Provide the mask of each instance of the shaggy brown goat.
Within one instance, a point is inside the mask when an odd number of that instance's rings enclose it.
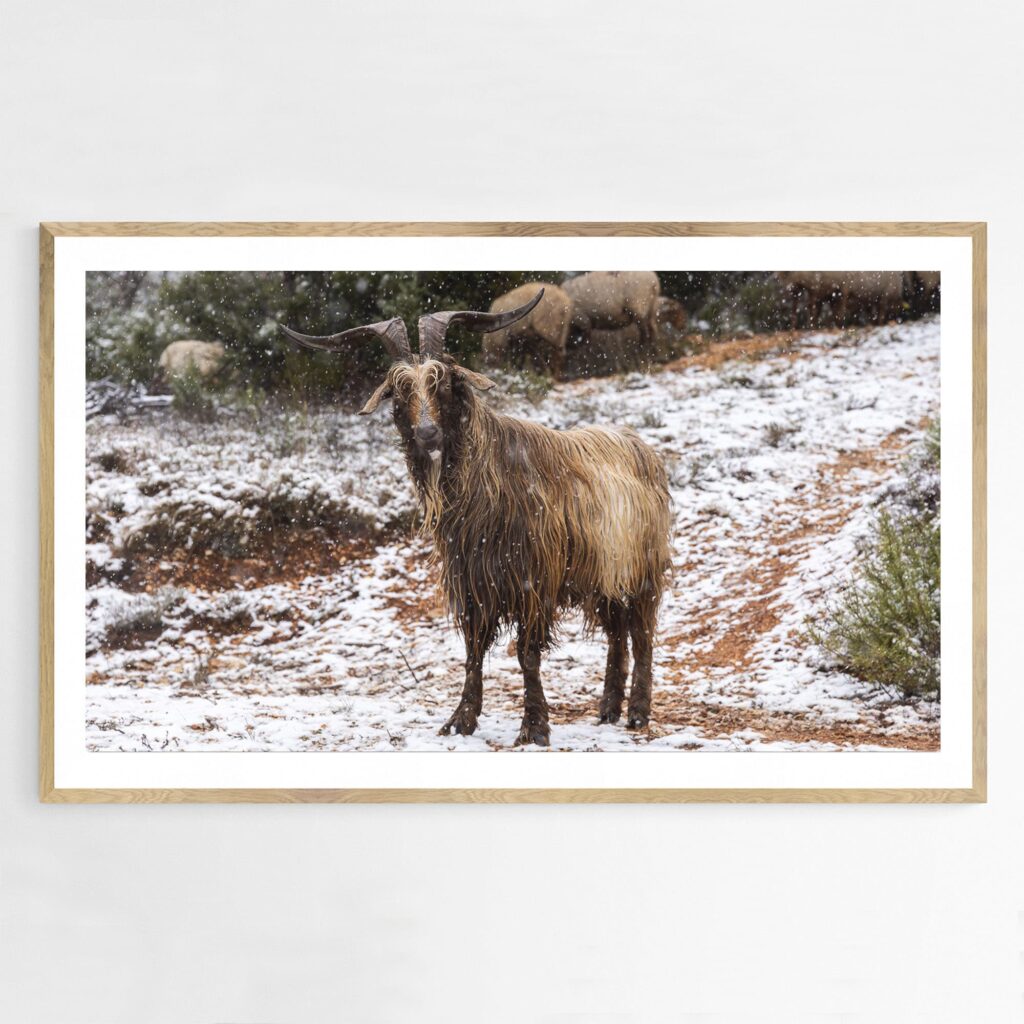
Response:
[[[424,512],[425,528],[434,541],[447,605],[466,643],[465,683],[460,703],[440,733],[473,734],[482,708],[482,660],[501,630],[516,628],[518,657],[525,683],[525,712],[517,743],[549,744],[548,708],[540,679],[541,653],[554,642],[559,611],[573,606],[582,610],[587,627],[603,626],[609,645],[599,721],[613,723],[620,719],[628,667],[627,637],[632,639],[634,662],[627,721],[629,728],[646,727],[651,711],[652,651],[656,615],[669,563],[669,498],[665,469],[657,454],[632,431],[592,427],[560,431],[492,412],[475,394],[495,386],[485,377],[457,364],[443,349],[447,326],[457,322],[477,331],[499,330],[527,314],[540,299],[504,313],[445,312],[419,318],[420,356],[411,353],[404,324],[399,318],[320,339],[285,331],[306,347],[331,348],[360,337],[379,336],[395,361],[361,412],[371,414],[384,398],[391,398],[400,442]]]

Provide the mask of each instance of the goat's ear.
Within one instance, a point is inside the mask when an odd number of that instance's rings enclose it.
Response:
[[[461,376],[473,387],[478,390],[485,391],[493,388],[497,385],[488,378],[480,374],[466,368],[460,365],[455,365],[452,369]]]
[[[368,415],[376,411],[382,400],[391,397],[392,393],[390,385],[386,380],[373,393],[365,405],[360,411],[360,415]]]

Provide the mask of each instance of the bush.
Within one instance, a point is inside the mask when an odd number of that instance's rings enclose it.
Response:
[[[488,368],[486,375],[498,385],[498,394],[511,397],[522,397],[534,405],[538,405],[547,397],[553,386],[553,380],[549,375],[537,373],[527,367],[514,373],[500,368]]]
[[[856,578],[835,608],[830,609],[830,621],[822,632],[812,628],[812,638],[831,654],[846,671],[866,681],[894,688],[904,695],[934,694],[939,691],[940,622],[939,611],[940,534],[938,523],[911,516],[897,518],[884,513],[879,517],[873,542],[858,566]]]
[[[809,628],[810,638],[830,654],[843,669],[858,678],[893,690],[905,696],[938,695],[940,688],[940,605],[941,533],[939,460],[941,447],[938,421],[934,422],[907,462],[905,476],[886,496],[888,508],[880,514],[855,568],[853,580],[835,605],[827,607],[824,624]]]
[[[719,294],[710,294],[699,308],[696,316],[699,326],[707,325],[707,331],[716,337],[733,332],[738,328],[735,303],[730,296]]]
[[[153,380],[161,348],[174,337],[167,334],[168,322],[150,307],[159,288],[159,275],[133,272],[119,273],[101,273],[91,272],[86,275],[86,356],[87,378],[93,380],[108,378],[121,384],[148,384]]]
[[[781,446],[790,436],[799,432],[799,427],[789,424],[777,422],[771,422],[764,428],[763,435],[764,443],[770,447],[777,448]]]
[[[835,605],[828,608],[825,625],[808,629],[811,639],[829,653],[842,668],[858,678],[894,690],[904,696],[937,695],[940,690],[940,575],[941,555],[938,483],[939,437],[936,424],[912,459],[906,484],[890,496],[892,507],[879,515],[867,545],[855,569],[854,578]]]
[[[216,416],[216,404],[206,382],[198,371],[190,366],[186,372],[174,376],[170,382],[173,397],[172,406],[179,414],[201,422],[212,422]]]
[[[789,299],[781,283],[773,275],[749,279],[740,288],[737,296],[745,326],[755,333],[771,332],[788,326],[790,318]]]

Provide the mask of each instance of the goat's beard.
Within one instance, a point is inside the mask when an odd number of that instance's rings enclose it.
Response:
[[[420,496],[423,508],[423,532],[433,533],[438,524],[444,508],[444,502],[441,484],[443,464],[443,452],[439,449],[429,453],[428,457],[423,461],[419,481]]]

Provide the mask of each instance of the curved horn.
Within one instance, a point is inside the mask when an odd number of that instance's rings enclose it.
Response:
[[[459,323],[476,332],[487,333],[509,326],[529,313],[536,307],[544,293],[542,287],[531,301],[521,306],[503,313],[489,313],[473,311],[449,311],[421,316],[418,321],[419,341],[419,353],[421,359],[438,359],[443,354],[447,329],[452,323]]]
[[[388,353],[394,361],[414,362],[405,325],[399,317],[390,320],[353,328],[327,336],[312,336],[299,333],[281,324],[277,324],[283,332],[300,346],[310,349],[330,351],[341,351],[347,342],[379,338],[383,343]]]

